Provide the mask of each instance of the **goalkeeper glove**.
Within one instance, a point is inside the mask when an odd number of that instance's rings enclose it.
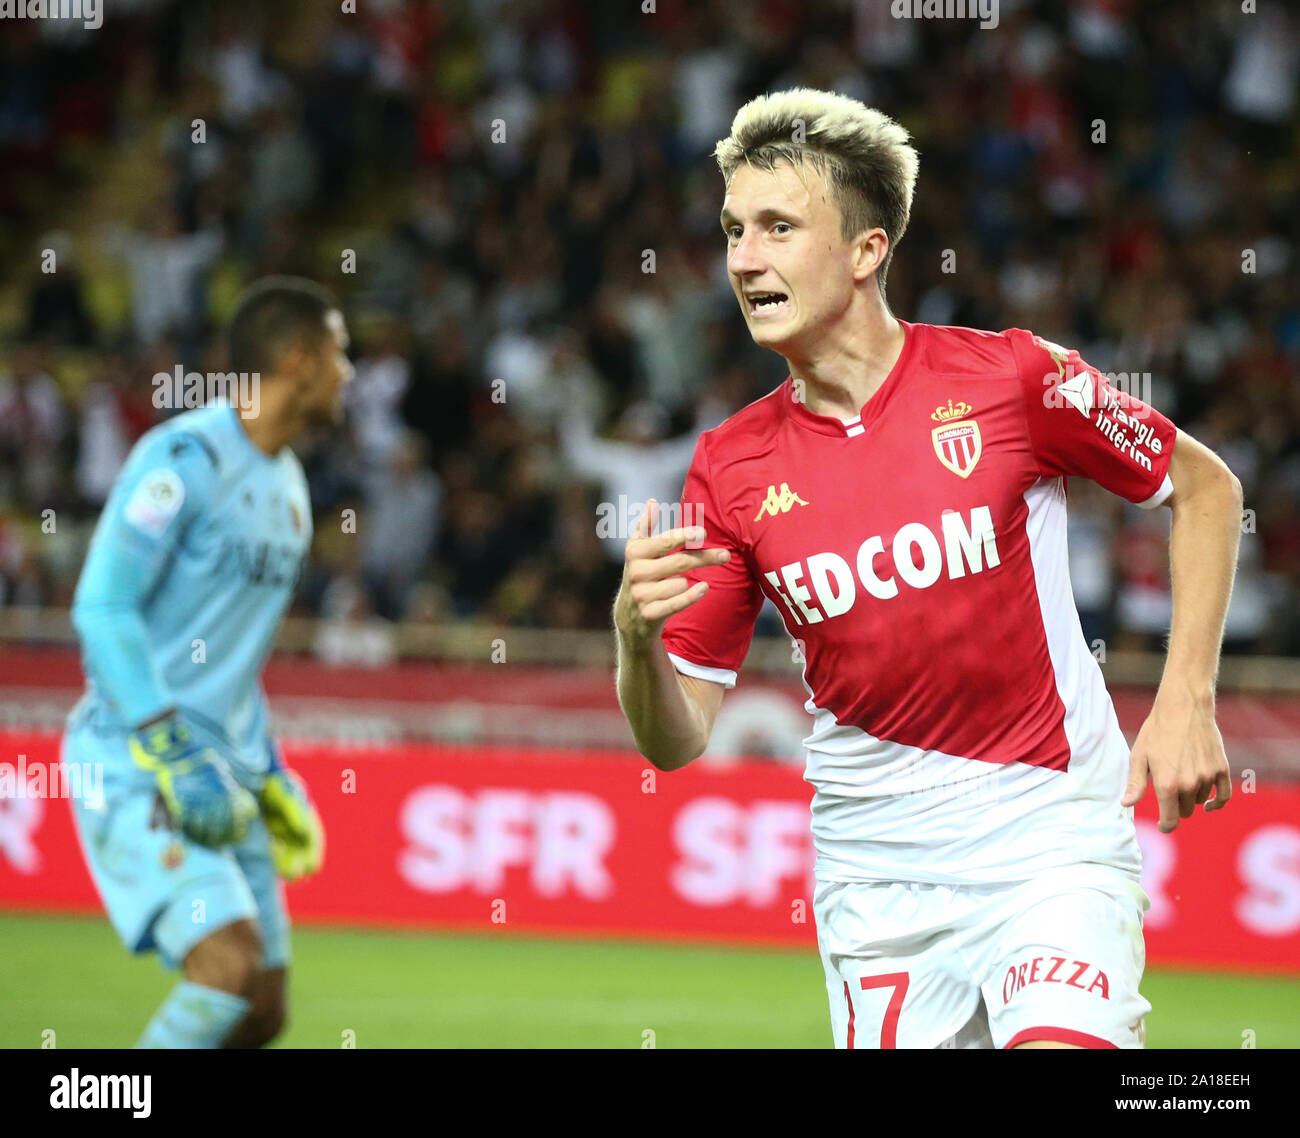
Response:
[[[324,862],[324,831],[319,815],[308,798],[305,786],[296,774],[276,765],[272,768],[258,797],[258,803],[269,834],[272,857],[278,873],[287,882],[318,872]]]
[[[258,810],[252,795],[235,781],[224,761],[216,751],[197,742],[190,729],[177,713],[173,713],[137,731],[129,739],[129,748],[136,765],[154,774],[160,794],[172,819],[186,837],[203,846],[215,848],[242,840]]]

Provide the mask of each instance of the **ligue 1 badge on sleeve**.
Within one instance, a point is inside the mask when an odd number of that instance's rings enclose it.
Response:
[[[979,425],[972,419],[966,418],[972,410],[971,406],[963,401],[954,405],[950,398],[946,407],[937,407],[930,417],[942,424],[932,430],[932,440],[936,454],[942,464],[954,473],[963,478],[969,477],[981,455],[982,443]]]

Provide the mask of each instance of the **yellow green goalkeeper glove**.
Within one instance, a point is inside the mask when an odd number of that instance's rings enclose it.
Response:
[[[129,740],[129,749],[135,763],[154,775],[159,792],[174,823],[187,838],[203,846],[214,848],[241,841],[258,810],[252,795],[234,780],[223,757],[214,750],[197,742],[189,726],[179,714],[172,713],[134,733]]]
[[[305,786],[298,776],[283,768],[273,767],[258,797],[258,804],[269,833],[272,857],[277,871],[284,880],[291,881],[318,872],[324,862],[324,831],[318,814],[307,795]]]

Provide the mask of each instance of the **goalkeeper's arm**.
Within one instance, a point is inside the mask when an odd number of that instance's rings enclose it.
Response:
[[[143,612],[145,600],[157,586],[184,531],[205,506],[213,475],[203,447],[167,447],[155,466],[141,458],[115,488],[99,522],[76,589],[71,616],[81,642],[84,667],[96,689],[134,731],[128,746],[135,763],[155,775],[161,796],[178,827],[190,839],[209,847],[241,840],[257,810],[253,798],[234,781],[224,758],[210,747],[201,745],[182,715],[155,660]]]

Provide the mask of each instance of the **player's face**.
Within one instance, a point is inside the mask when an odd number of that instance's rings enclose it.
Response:
[[[323,341],[307,403],[307,417],[313,425],[330,425],[341,421],[343,414],[343,389],[353,376],[354,368],[346,353],[350,342],[342,314],[337,309],[326,312],[327,337]]]
[[[803,183],[793,168],[783,162],[772,173],[743,165],[733,175],[724,200],[721,221],[727,237],[727,265],[731,283],[756,344],[776,350],[794,349],[841,316],[852,302],[855,285],[851,270],[851,247],[840,236],[840,211],[817,170],[806,166]],[[759,304],[762,294],[776,294],[785,298]]]

